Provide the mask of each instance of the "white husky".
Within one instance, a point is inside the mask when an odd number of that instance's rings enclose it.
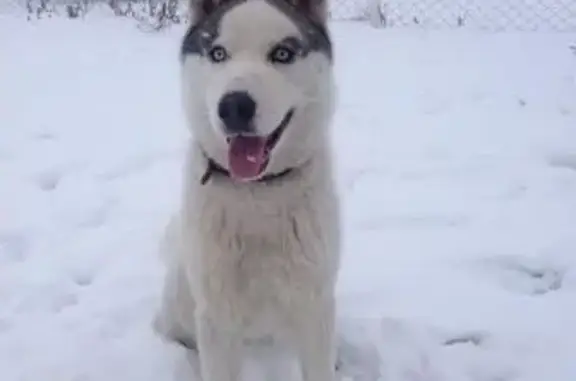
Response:
[[[203,381],[233,381],[240,375],[247,342],[266,339],[274,345],[292,351],[298,361],[304,381],[333,381],[335,377],[336,345],[335,320],[335,288],[340,260],[339,205],[333,181],[330,134],[335,90],[333,78],[332,47],[326,24],[327,12],[325,0],[191,0],[192,24],[183,41],[181,53],[183,103],[192,138],[189,143],[181,211],[169,226],[166,244],[168,269],[161,309],[155,321],[156,330],[167,339],[180,342],[192,350],[198,350]]]

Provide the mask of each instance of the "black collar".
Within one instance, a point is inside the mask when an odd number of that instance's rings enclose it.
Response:
[[[206,170],[201,178],[200,182],[203,186],[209,181],[213,174],[219,174],[224,176],[230,178],[230,174],[228,170],[224,168],[212,159],[206,156],[207,161],[208,161]],[[263,183],[267,183],[284,177],[292,172],[295,168],[287,168],[279,172],[267,174],[254,181],[255,182]]]

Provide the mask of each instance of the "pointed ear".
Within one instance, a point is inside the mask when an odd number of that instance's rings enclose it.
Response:
[[[328,17],[328,7],[327,0],[288,0],[298,11],[305,14],[313,20],[322,24],[326,24]]]
[[[228,1],[226,0],[189,0],[189,12],[194,25],[208,16],[217,8],[219,4]]]

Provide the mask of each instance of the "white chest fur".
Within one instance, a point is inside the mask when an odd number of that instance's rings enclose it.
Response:
[[[339,250],[337,199],[329,184],[323,178],[305,179],[313,174],[311,169],[305,169],[300,173],[291,174],[289,178],[267,185],[236,185],[229,178],[216,177],[204,186],[196,182],[186,204],[185,226],[190,234],[186,252],[187,274],[198,309],[229,329],[240,329],[244,337],[255,337],[281,331],[282,325],[291,325],[290,319],[295,310],[314,306],[323,298],[332,295],[339,261]]]

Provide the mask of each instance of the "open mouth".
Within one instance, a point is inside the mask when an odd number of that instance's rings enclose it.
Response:
[[[268,165],[271,154],[290,122],[294,113],[293,107],[287,112],[278,126],[270,135],[266,136],[251,135],[241,134],[227,137],[227,141],[229,145],[228,158],[230,175],[235,179],[243,181],[248,181],[256,179],[264,173]]]

